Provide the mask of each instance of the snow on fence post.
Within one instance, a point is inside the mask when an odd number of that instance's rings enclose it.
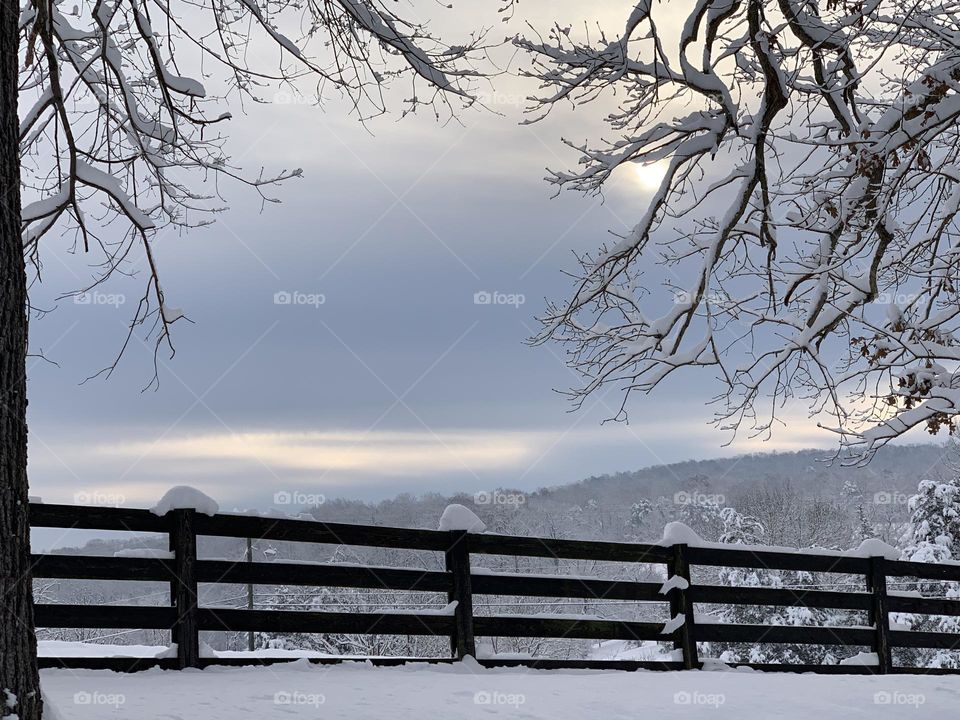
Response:
[[[677,576],[686,582],[675,584],[668,593],[669,598],[671,619],[681,616],[684,620],[682,625],[675,631],[674,648],[682,650],[682,661],[685,669],[695,669],[699,667],[699,663],[694,626],[694,610],[691,596],[689,592],[691,579],[690,569],[686,554],[687,544],[673,544],[672,549],[672,559],[668,567],[668,579]]]
[[[454,657],[461,660],[468,655],[476,657],[475,641],[473,626],[473,612],[469,544],[469,534],[464,530],[449,530],[450,544],[445,553],[446,570],[451,573],[452,586],[448,594],[448,602],[457,602],[454,611],[454,629],[451,638],[451,650]]]
[[[170,520],[170,548],[173,552],[176,580],[171,582],[171,601],[176,609],[177,618],[176,623],[172,629],[173,640],[177,645],[178,668],[199,667],[198,594],[196,574],[197,546],[197,538],[194,521],[196,511],[192,509],[174,509],[167,514]]]
[[[878,655],[878,673],[886,674],[892,671],[892,654],[889,635],[890,631],[888,601],[885,565],[886,559],[881,556],[871,556],[867,579],[867,585],[872,597],[872,605],[869,615],[870,624],[875,628],[875,639],[872,650]]]

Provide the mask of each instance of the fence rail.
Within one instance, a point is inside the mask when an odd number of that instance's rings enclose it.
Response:
[[[480,658],[481,665],[614,669],[690,669],[702,667],[698,644],[711,642],[863,647],[877,654],[876,665],[801,665],[741,663],[758,669],[831,673],[946,673],[952,670],[895,666],[894,648],[960,648],[960,634],[890,629],[891,611],[960,617],[960,600],[891,594],[886,579],[906,577],[960,582],[960,565],[938,565],[834,554],[538,538],[346,524],[235,515],[204,515],[192,510],[174,510],[162,517],[145,510],[32,503],[30,507],[31,526],[167,533],[172,557],[109,557],[45,554],[33,555],[34,578],[169,582],[170,606],[35,605],[37,628],[169,629],[177,649],[176,657],[151,658],[43,657],[43,667],[102,668],[133,671],[149,667],[178,668],[282,662],[284,658],[202,658],[199,633],[207,631],[445,636],[451,640],[449,658],[370,658],[373,663],[387,665],[416,660],[441,664],[476,655],[476,637],[557,638],[672,642],[676,660],[656,661]],[[450,604],[445,612],[358,613],[202,607],[198,601],[199,583],[364,588],[444,593]],[[197,543],[204,536],[434,551],[443,554],[443,570],[283,562],[237,562],[198,558]],[[476,615],[472,607],[478,594],[668,603],[672,620],[668,623],[551,616]],[[488,572],[470,566],[474,554],[584,560],[666,566],[667,583]],[[821,572],[861,576],[863,591],[848,592],[694,584],[691,567],[722,567]],[[697,623],[697,605],[825,608],[865,612],[869,622],[865,626],[824,627]],[[344,658],[321,657],[311,661],[330,664]]]

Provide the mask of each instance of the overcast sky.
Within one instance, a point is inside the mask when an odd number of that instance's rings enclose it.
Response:
[[[651,193],[651,175],[622,173],[602,198],[566,194],[552,199],[544,168],[574,168],[578,155],[563,148],[559,137],[596,137],[602,112],[563,114],[539,125],[520,125],[523,95],[535,91],[527,82],[506,78],[486,98],[490,111],[470,108],[445,125],[430,117],[383,117],[362,126],[335,97],[320,108],[288,102],[235,114],[230,145],[236,163],[251,171],[302,166],[305,176],[276,190],[283,203],[262,208],[256,195],[239,187],[221,188],[230,206],[211,226],[182,235],[167,231],[155,243],[168,303],[183,309],[193,324],[176,323],[176,358],[161,357],[159,389],[141,392],[152,376],[152,346],[134,338],[114,376],[81,382],[109,363],[120,347],[146,277],[115,278],[87,305],[55,297],[85,285],[94,274],[86,257],[65,251],[69,241],[49,240],[41,284],[33,287],[34,304],[54,311],[32,322],[32,347],[49,361],[33,358],[30,370],[30,468],[32,492],[48,501],[98,500],[118,495],[129,505],[149,505],[174,483],[196,485],[227,505],[267,507],[278,489],[373,499],[400,493],[557,485],[597,474],[686,459],[751,451],[831,445],[799,406],[785,408],[787,426],[766,443],[744,439],[724,449],[729,436],[709,427],[710,375],[684,374],[658,395],[633,401],[630,427],[600,422],[616,413],[618,395],[593,397],[577,414],[555,390],[576,382],[556,346],[528,347],[546,297],[561,298],[570,288],[561,271],[572,268],[572,251],[594,248],[608,231],[624,231],[641,217]],[[502,303],[477,303],[478,293],[497,293]]]

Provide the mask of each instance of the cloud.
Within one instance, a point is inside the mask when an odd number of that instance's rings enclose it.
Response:
[[[155,441],[136,440],[100,445],[91,452],[105,458],[117,458],[154,463],[183,462],[260,463],[279,473],[293,471],[335,472],[339,474],[402,476],[510,468],[531,458],[544,441],[540,433],[471,431],[467,432],[360,432],[335,431],[331,432],[268,432],[214,433],[166,438]]]
[[[275,487],[292,487],[322,492],[331,497],[383,497],[405,492],[452,491],[457,482],[472,488],[488,486],[494,478],[515,479],[550,447],[556,433],[537,431],[494,431],[481,429],[433,432],[429,431],[296,430],[227,432],[183,431],[152,439],[149,427],[114,434],[110,441],[75,439],[71,442],[34,443],[30,464],[32,492],[48,502],[79,502],[76,497],[108,498],[121,497],[120,505],[148,507],[174,484],[191,484],[214,496],[226,506],[263,507]]]

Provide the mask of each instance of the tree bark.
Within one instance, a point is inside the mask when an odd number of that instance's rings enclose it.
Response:
[[[2,2],[0,6],[0,594],[0,716],[15,714],[22,720],[39,720],[42,707],[36,658],[30,556],[28,511],[26,397],[27,309],[27,284],[21,237],[20,178],[17,101],[18,87],[18,24],[19,2]],[[11,692],[16,698],[16,704],[10,708]]]

